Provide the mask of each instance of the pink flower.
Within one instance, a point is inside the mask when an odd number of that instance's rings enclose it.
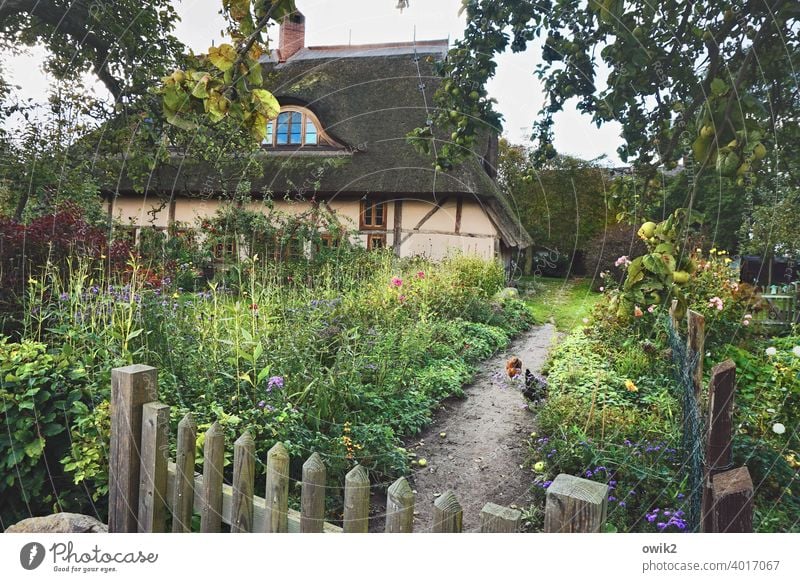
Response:
[[[741,323],[745,326],[749,326],[750,324],[750,320],[748,319],[746,319]]]
[[[405,302],[406,298],[406,296],[404,295],[400,295],[398,298],[399,302]]]
[[[642,311],[638,305],[636,305],[634,309],[634,313],[635,317],[639,317],[643,316],[643,312]]]
[[[420,279],[425,279],[425,274],[423,271],[419,271],[417,274],[417,278]]]
[[[391,283],[394,287],[398,287],[398,288],[402,286],[403,282],[401,278],[394,276],[396,277],[392,277],[391,282]]]
[[[653,313],[655,309],[656,306],[654,305],[650,305],[647,310],[649,314],[650,313]]]
[[[599,289],[600,292],[604,292],[605,289],[604,286],[601,286]]]
[[[628,256],[623,255],[618,258],[615,262],[615,266],[618,267],[627,267],[631,262]]]
[[[722,299],[716,296],[710,299],[709,302],[708,306],[714,308],[721,311],[723,308],[723,303]]]

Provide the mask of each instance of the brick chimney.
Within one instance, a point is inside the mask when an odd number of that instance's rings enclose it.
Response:
[[[305,46],[305,18],[298,10],[293,13],[284,17],[280,25],[278,54],[279,53],[279,62],[284,62],[290,58]]]

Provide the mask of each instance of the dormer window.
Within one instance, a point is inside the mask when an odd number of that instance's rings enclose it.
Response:
[[[266,137],[263,143],[266,147],[319,146],[340,146],[333,140],[327,136],[317,118],[310,110],[296,106],[284,106],[276,119],[268,121]]]

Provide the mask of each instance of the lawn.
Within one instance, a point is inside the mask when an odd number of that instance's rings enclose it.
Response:
[[[537,322],[553,322],[560,331],[568,331],[580,324],[584,318],[588,317],[602,295],[591,291],[589,279],[580,278],[570,279],[542,277],[524,277],[522,282],[532,287],[533,294],[525,298],[526,302],[531,309]]]

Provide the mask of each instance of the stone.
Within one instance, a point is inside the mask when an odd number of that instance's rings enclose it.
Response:
[[[108,533],[107,525],[90,516],[66,512],[40,517],[34,517],[25,519],[7,528],[4,533]]]

